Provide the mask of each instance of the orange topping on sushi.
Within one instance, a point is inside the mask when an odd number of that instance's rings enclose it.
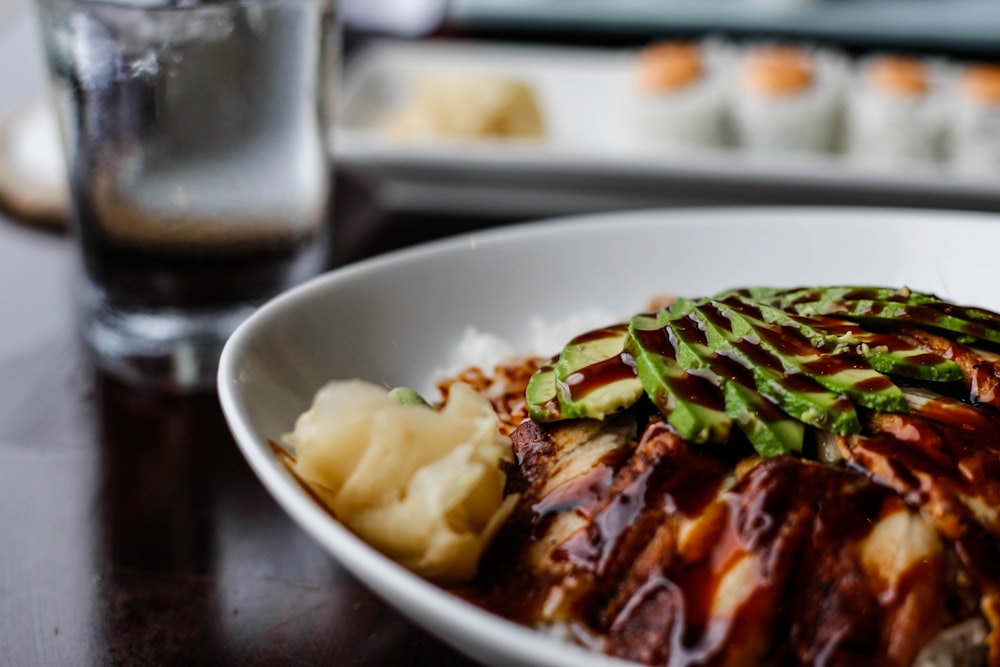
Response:
[[[667,42],[647,47],[638,55],[638,84],[640,89],[647,92],[678,91],[691,85],[700,78],[702,71],[702,60],[700,48],[697,44],[686,42]]]
[[[775,98],[793,95],[802,91],[810,86],[813,80],[813,69],[811,57],[806,50],[791,46],[771,45],[758,48],[748,53],[742,68],[743,85],[750,91],[765,97]]]
[[[971,99],[989,104],[1000,104],[1000,64],[981,64],[967,67],[962,74],[960,84],[965,94]]]
[[[882,56],[871,61],[867,72],[870,83],[876,89],[888,94],[904,97],[917,97],[926,93],[929,86],[929,79],[926,66],[918,59],[899,56]]]

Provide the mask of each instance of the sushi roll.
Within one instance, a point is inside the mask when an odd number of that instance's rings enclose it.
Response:
[[[752,152],[765,153],[826,153],[836,149],[841,128],[845,66],[842,58],[821,50],[789,45],[769,44],[751,47],[745,52],[738,66],[737,94],[735,104],[735,125],[738,142]]]
[[[947,117],[940,89],[943,75],[941,66],[919,58],[896,55],[879,55],[859,62],[848,103],[847,142],[850,155],[860,164],[883,167],[936,163],[942,159]]]
[[[995,177],[1000,174],[1000,64],[975,64],[964,67],[956,77],[950,129],[951,133],[951,161],[956,171],[964,175],[971,175]]]
[[[658,43],[645,48],[637,55],[635,68],[636,116],[641,138],[645,146],[723,146],[730,140],[727,88],[724,79],[726,72],[726,50],[723,44],[707,41],[702,42],[688,41],[675,41]]]

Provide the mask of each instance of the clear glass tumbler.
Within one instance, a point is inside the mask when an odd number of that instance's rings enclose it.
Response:
[[[186,390],[212,386],[222,345],[236,326],[263,301],[324,269],[328,258],[329,215],[332,195],[328,105],[336,41],[334,0],[234,0],[181,2],[38,0],[43,34],[66,153],[72,194],[73,228],[82,252],[82,331],[100,367],[127,381]]]

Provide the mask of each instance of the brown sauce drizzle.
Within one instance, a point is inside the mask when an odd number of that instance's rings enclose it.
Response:
[[[655,329],[635,329],[633,335],[642,347],[649,351],[671,360],[676,361],[676,350],[669,337],[666,328],[659,328]]]
[[[670,387],[685,400],[704,407],[720,411],[724,409],[723,401],[720,390],[703,377],[691,372],[682,371],[669,378]],[[676,351],[665,328],[660,328],[653,330],[635,330],[634,334],[641,346],[671,361],[676,362]],[[663,397],[653,397],[658,404],[664,401]]]
[[[605,497],[613,479],[615,471],[614,466],[604,462],[600,462],[583,474],[575,477],[560,485],[535,503],[532,507],[532,513],[541,523],[554,516],[566,512],[594,506],[601,498]]]
[[[748,368],[728,357],[712,352],[712,356],[707,359],[710,369],[716,374],[729,380],[737,382],[747,387],[754,388],[754,380],[752,371]],[[700,345],[707,345],[707,338],[703,330],[698,327],[697,322],[690,318],[684,318],[672,323],[685,339]]]
[[[743,314],[758,320],[763,320],[763,314],[760,308],[750,301],[743,300],[732,297],[728,297],[720,300],[720,302]]]
[[[794,327],[757,326],[755,330],[760,339],[781,353],[789,356],[804,357],[819,356],[815,360],[803,363],[801,367],[804,373],[815,376],[832,376],[842,372],[853,370],[865,370],[871,368],[866,362],[852,355],[846,354],[831,355],[818,350],[804,334]],[[874,391],[887,389],[893,386],[891,381],[885,377],[871,379],[863,383],[864,389],[859,384],[858,389]]]
[[[656,558],[657,566],[649,565],[640,554],[624,588],[630,593],[609,624],[611,653],[621,656],[669,666],[741,664],[883,664],[889,646],[878,631],[889,609],[901,607],[914,586],[924,579],[909,570],[888,588],[861,570],[859,559],[849,557],[881,518],[904,508],[891,493],[849,470],[780,457],[759,465],[720,499],[698,527],[699,537],[681,553]],[[744,575],[751,577],[750,590],[734,603],[732,614],[712,612],[724,574],[744,558],[753,559]],[[941,562],[927,562],[919,567],[940,570]]]
[[[620,381],[636,378],[634,361],[629,353],[624,351],[619,354],[584,367],[569,375],[563,382],[564,387],[571,400],[580,400],[595,390]],[[570,341],[569,345],[579,345],[601,340],[622,337],[628,330],[628,324],[619,324],[586,332],[577,336]]]
[[[942,362],[945,358],[943,356],[928,352],[908,356],[906,361],[910,364],[917,365],[931,366]]]
[[[595,390],[623,380],[631,379],[636,377],[634,362],[630,354],[624,352],[613,357],[589,365],[573,373],[565,379],[565,384],[568,389],[570,397],[574,400],[578,400],[586,396]]]
[[[708,322],[717,327],[731,333],[733,329],[732,323],[728,317],[722,312],[717,309],[713,304],[707,304],[696,311],[703,316]]]
[[[892,388],[894,385],[890,379],[884,376],[877,376],[855,383],[854,388],[861,392],[874,392],[883,391]]]
[[[566,541],[553,554],[553,559],[566,560],[599,574],[606,570],[610,561],[623,555],[619,553],[629,531],[642,524],[641,515],[651,513],[657,516],[695,516],[713,500],[722,482],[730,473],[728,467],[715,460],[693,452],[664,422],[654,422],[646,430],[635,454],[621,473],[586,531]]]
[[[851,458],[862,467],[871,471],[879,482],[892,488],[913,507],[919,508],[932,519],[942,535],[953,542],[960,559],[981,584],[996,590],[1000,587],[1000,525],[984,525],[964,499],[970,496],[980,503],[994,507],[1000,504],[1000,420],[989,408],[979,408],[947,400],[928,402],[916,415],[880,417],[875,423],[879,430],[875,437],[862,439],[853,446]]]
[[[942,302],[912,306],[907,306],[904,311],[904,316],[918,323],[922,323],[932,326],[944,315],[949,315],[961,318],[963,317],[962,309],[956,309],[953,305]],[[966,319],[962,332],[980,338],[986,336],[990,328],[984,324]]]
[[[534,533],[537,537],[558,513],[575,512],[587,525],[550,551],[552,561],[596,580],[589,615],[580,619],[608,640],[609,653],[661,665],[804,664],[824,665],[910,664],[889,651],[894,640],[883,632],[900,614],[914,613],[913,595],[927,594],[943,575],[942,557],[913,563],[888,582],[879,580],[863,569],[859,546],[881,520],[910,506],[936,521],[970,575],[987,590],[1000,591],[1000,525],[984,525],[963,497],[973,496],[990,508],[1000,507],[1000,417],[991,409],[945,399],[930,401],[908,416],[863,412],[870,436],[853,436],[851,467],[814,464],[790,457],[776,457],[754,467],[727,492],[718,491],[732,466],[684,443],[664,421],[650,424],[637,447],[608,454],[584,473],[527,504]],[[835,342],[819,349],[795,326],[772,324],[732,344],[756,365],[779,374],[782,384],[801,392],[829,392],[810,377],[870,367],[852,353],[831,355]],[[567,381],[574,397],[636,375],[632,355],[625,352],[582,369]],[[892,352],[918,349],[908,341],[836,318],[793,316],[798,321],[836,335],[854,331],[860,341]],[[668,377],[687,400],[722,410],[720,390],[695,371]],[[754,387],[754,373],[737,355],[717,351],[704,358],[714,374]],[[725,574],[746,561],[742,595],[729,614],[712,613]],[[668,327],[633,332],[641,346],[672,361],[677,359],[678,342]],[[860,288],[843,295],[844,300],[871,300],[870,307],[858,316],[879,315],[905,298]],[[671,322],[685,342],[708,346],[703,325],[694,315]],[[930,326],[953,307],[905,305],[907,320]],[[814,358],[802,365],[803,373],[787,372],[781,360],[760,345],[761,340],[786,354]],[[713,325],[732,333],[732,321],[713,305],[696,311]],[[902,626],[932,633],[936,597],[920,618]],[[624,324],[580,335],[573,343],[621,335]],[[939,364],[944,356],[926,351],[905,358],[910,365]],[[859,391],[880,391],[893,385],[881,375],[856,384]],[[526,592],[558,584],[558,577],[540,581],[521,580]],[[816,301],[818,293],[801,292],[783,303]],[[762,320],[759,308],[739,302],[739,311]],[[504,595],[506,613],[515,615],[510,588]],[[972,322],[969,333],[988,330],[986,325]],[[681,541],[679,525],[694,525]],[[538,600],[525,594],[524,609]],[[857,303],[831,305],[846,311]]]
[[[793,327],[785,327],[781,328],[766,325],[753,328],[759,338],[785,355],[806,357],[815,355],[819,352],[805,336],[797,329]]]

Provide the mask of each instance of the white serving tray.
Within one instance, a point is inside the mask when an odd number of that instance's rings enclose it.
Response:
[[[386,41],[373,43],[350,59],[343,72],[333,144],[338,167],[371,182],[380,204],[391,210],[524,217],[652,206],[742,204],[796,204],[926,206],[1000,211],[1000,180],[976,180],[951,174],[945,167],[909,167],[892,172],[865,168],[837,156],[752,156],[739,149],[677,151],[649,144],[632,119],[631,52],[442,41]],[[534,88],[547,122],[547,138],[534,144],[488,141],[405,144],[388,139],[377,130],[378,120],[401,99],[420,72],[450,72],[459,70],[503,73],[521,78]]]

